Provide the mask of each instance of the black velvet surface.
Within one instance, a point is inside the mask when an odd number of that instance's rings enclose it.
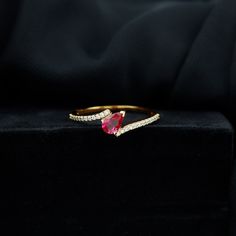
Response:
[[[162,119],[155,124],[135,130],[118,138],[104,134],[99,124],[90,125],[78,123],[68,120],[68,111],[50,110],[38,111],[2,110],[0,116],[0,131],[2,179],[8,182],[2,185],[4,199],[1,204],[2,212],[8,212],[13,208],[16,213],[18,233],[34,235],[167,235],[227,235],[229,228],[229,181],[231,173],[232,155],[232,126],[222,114],[215,112],[160,112]],[[128,117],[127,122],[139,118],[139,114],[133,114]],[[9,226],[11,217],[5,217],[2,222]]]
[[[230,197],[230,208],[231,218],[230,216],[231,222],[231,228],[230,226],[231,234],[229,234],[233,236],[236,235],[236,199],[235,201],[236,197],[236,161],[234,158],[234,162],[232,168],[231,180]]]

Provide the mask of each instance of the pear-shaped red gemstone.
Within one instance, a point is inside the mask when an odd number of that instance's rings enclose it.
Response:
[[[120,128],[124,118],[122,114],[118,112],[116,113],[115,113],[111,115],[110,115],[103,119],[102,123],[102,127],[103,131],[109,134],[115,134],[119,129]]]

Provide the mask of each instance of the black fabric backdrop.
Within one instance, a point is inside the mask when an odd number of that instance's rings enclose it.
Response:
[[[0,0],[0,106],[48,106],[67,107],[94,105],[106,103],[128,103],[168,109],[202,109],[223,111],[235,125],[236,103],[236,0],[192,1],[117,0],[44,0],[40,1],[24,0]]]
[[[164,108],[217,109],[231,114],[235,112],[236,94],[236,0],[206,1],[193,1],[115,0],[59,0],[49,0],[38,1],[24,0],[14,1],[0,0],[0,88],[1,104],[9,104],[58,105],[83,106],[107,103],[132,103]]]

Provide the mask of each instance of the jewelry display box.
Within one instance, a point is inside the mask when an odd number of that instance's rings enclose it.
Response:
[[[173,236],[177,235],[206,236],[212,235],[217,236],[228,235],[229,225],[229,190],[231,170],[233,133],[231,125],[221,113],[213,112],[193,112],[159,111],[161,119],[153,124],[130,132],[119,137],[108,135],[103,132],[99,123],[89,125],[72,121],[68,119],[69,110],[23,111],[3,110],[0,115],[0,139],[1,147],[0,151],[2,172],[2,191],[4,199],[1,203],[2,212],[9,212],[13,205],[17,223],[18,234],[29,235],[41,235],[120,236],[128,235]],[[9,233],[12,229],[10,221],[6,214],[2,221],[3,225],[7,226]],[[134,114],[129,119],[138,119],[138,115]]]

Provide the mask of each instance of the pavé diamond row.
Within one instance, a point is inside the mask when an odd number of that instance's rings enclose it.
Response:
[[[157,114],[153,116],[143,120],[134,122],[125,126],[120,128],[116,134],[115,134],[117,137],[129,131],[136,129],[140,127],[145,126],[152,123],[156,121],[161,117],[159,116],[161,115]]]
[[[112,114],[112,112],[108,109],[107,109],[102,112],[92,115],[79,115],[69,114],[69,117],[71,120],[84,122],[91,121],[100,120]]]

